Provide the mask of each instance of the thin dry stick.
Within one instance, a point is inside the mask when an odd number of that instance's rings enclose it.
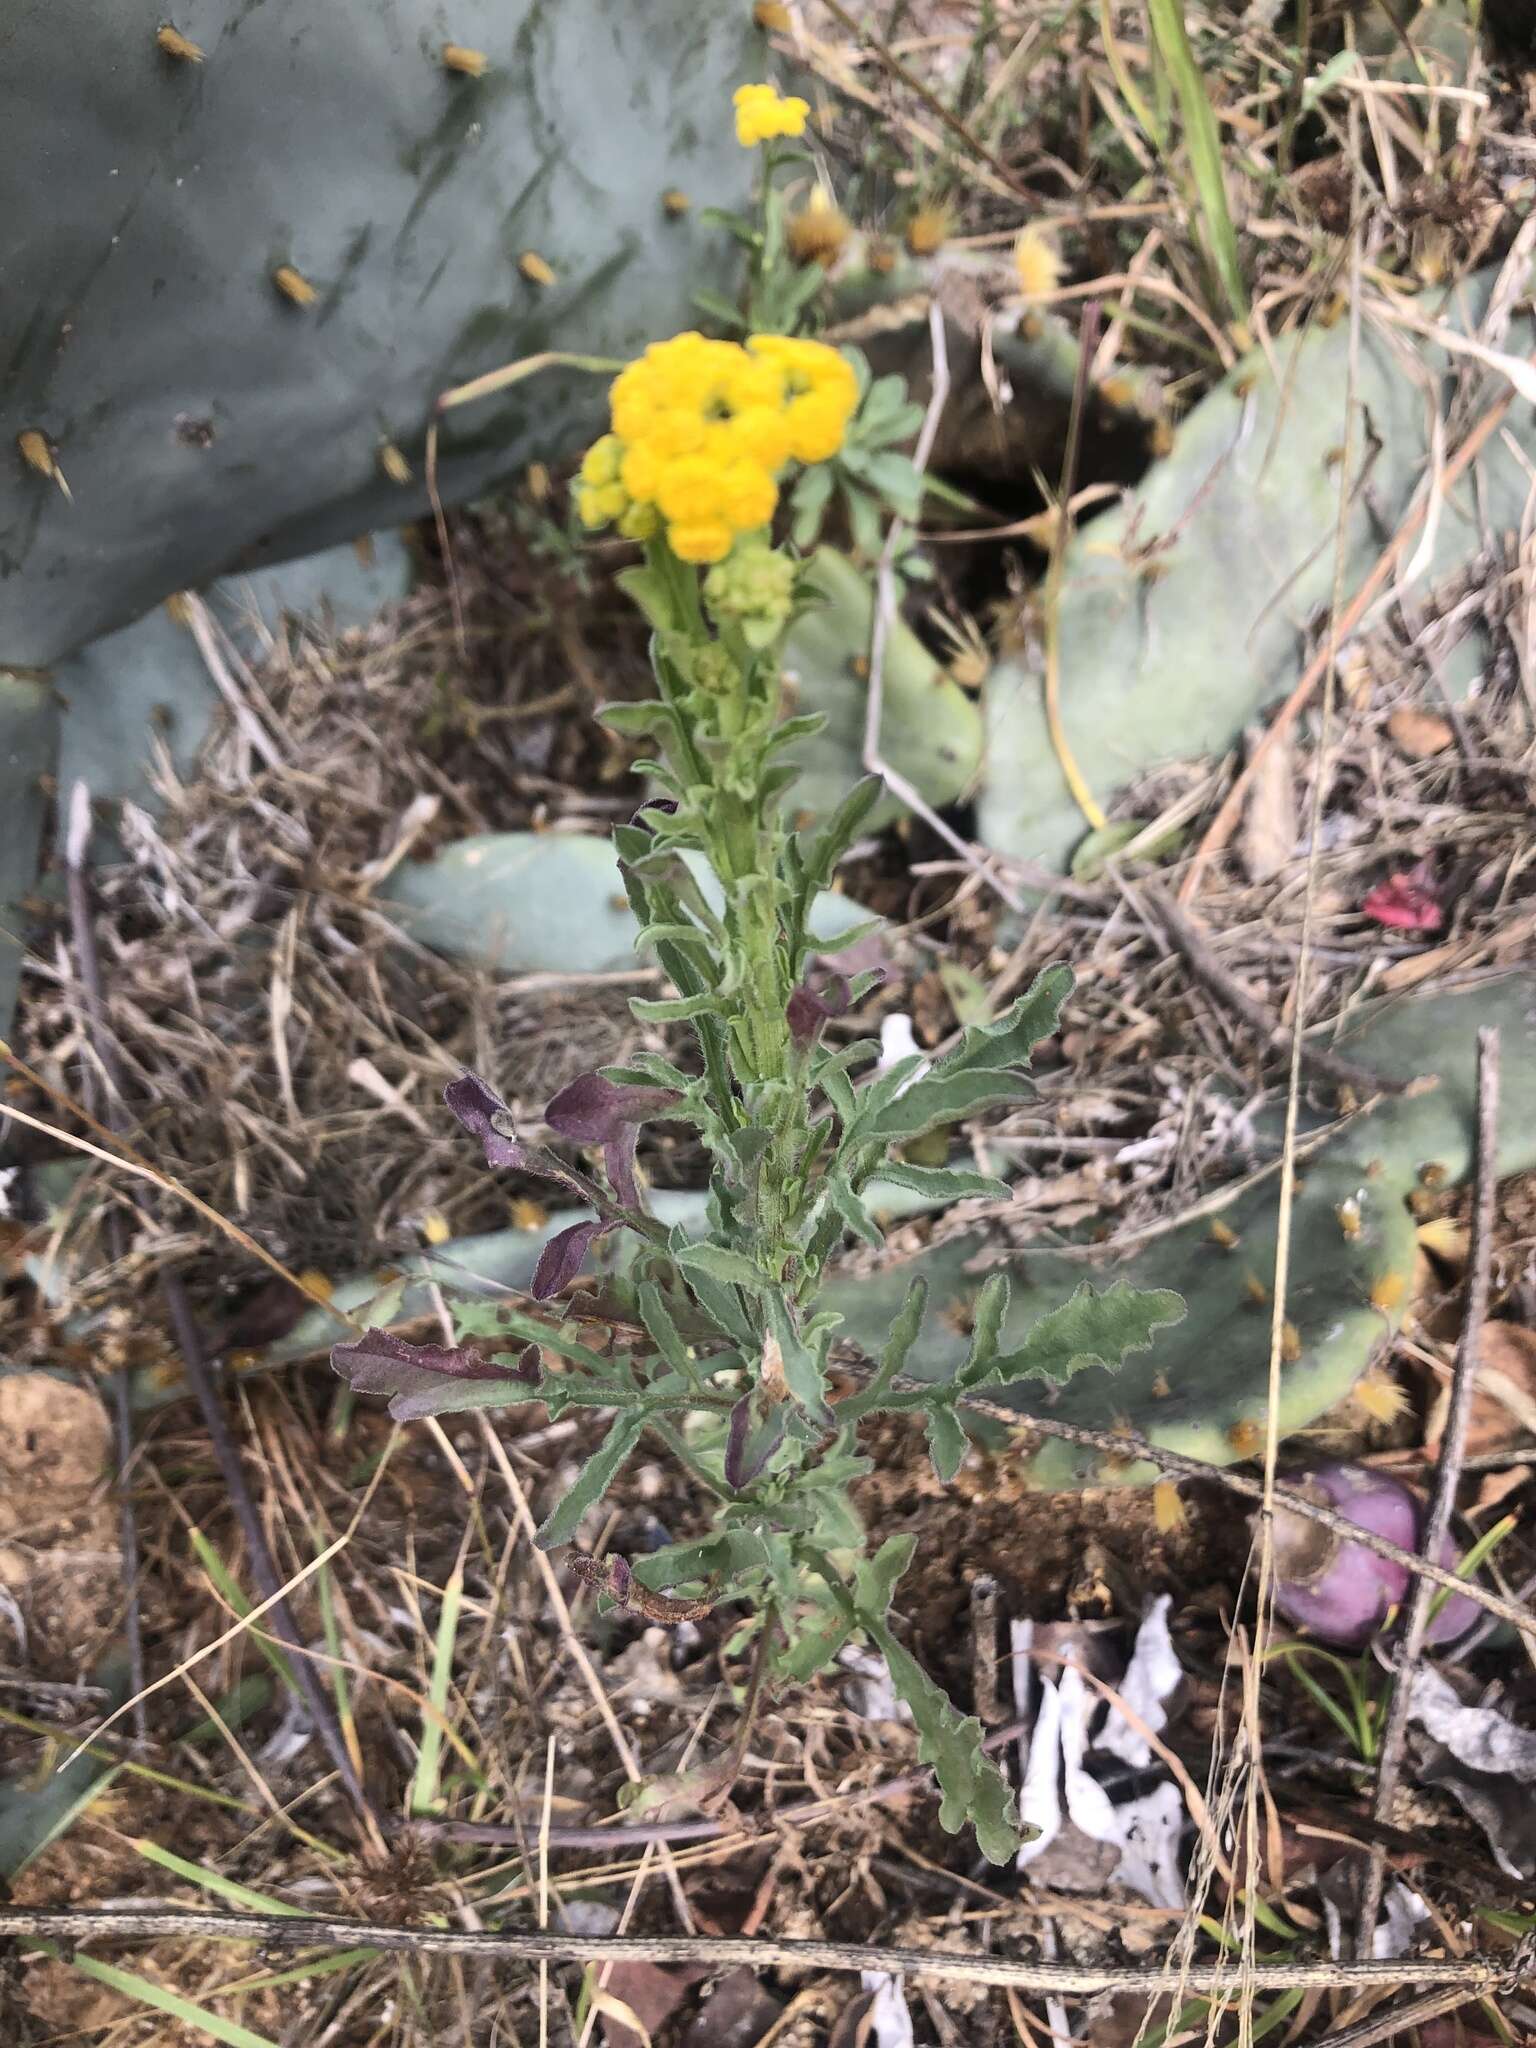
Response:
[[[1445,1546],[1466,1448],[1483,1330],[1489,1307],[1498,1174],[1497,1157],[1500,1066],[1500,1043],[1497,1028],[1483,1028],[1478,1033],[1476,1138],[1474,1196],[1466,1305],[1436,1476],[1421,1544],[1425,1557],[1439,1559]],[[1399,1783],[1414,1676],[1423,1649],[1435,1592],[1427,1578],[1417,1578],[1395,1660],[1391,1697],[1381,1737],[1372,1817],[1389,1821]],[[1362,1884],[1357,1953],[1370,1954],[1384,1882],[1385,1852],[1380,1842],[1374,1844]]]
[[[1154,884],[1143,882],[1138,891],[1196,977],[1257,1032],[1263,1043],[1291,1055],[1297,1034],[1287,1031],[1218,959],[1213,949],[1167,894]],[[1301,1036],[1299,1051],[1301,1061],[1321,1074],[1364,1097],[1397,1095],[1413,1084],[1390,1080]]]
[[[187,1381],[195,1399],[246,1544],[253,1578],[271,1608],[270,1632],[291,1652],[294,1677],[323,1745],[378,1850],[384,1845],[378,1814],[361,1781],[332,1704],[321,1685],[295,1621],[245,1477],[242,1462],[209,1373],[201,1338],[179,1277],[169,1273],[163,1277],[162,1289]]]
[[[170,1670],[145,1685],[141,1698],[145,1699],[177,1681],[241,1635],[250,1632],[270,1609],[347,1547],[364,1518],[387,1468],[400,1431],[394,1430],[369,1479],[365,1493],[345,1531],[283,1585],[210,1642],[199,1647]],[[130,1699],[107,1715],[82,1741],[78,1741],[59,1767],[64,1770],[81,1755],[92,1751],[94,1746],[121,1717],[132,1710],[136,1700]]]
[[[632,1961],[757,1970],[774,1967],[841,1972],[881,1971],[1053,1994],[1086,1996],[1108,1991],[1156,1997],[1168,1982],[1161,1968],[1010,1959],[969,1950],[923,1949],[780,1939],[584,1935],[562,1932],[511,1932],[407,1926],[328,1916],[287,1916],[142,1909],[109,1910],[0,1908],[0,1938],[84,1942],[97,1937],[248,1941],[266,1948],[359,1947],[396,1955],[461,1956],[491,1961],[609,1963]],[[1517,1951],[1512,1956],[1404,1957],[1386,1961],[1289,1960],[1255,1965],[1249,1976],[1257,1992],[1375,1988],[1388,1992],[1409,1983],[1461,1987],[1471,1996],[1514,1990],[1536,1975],[1536,1955]],[[1236,1974],[1229,1958],[1191,1964],[1180,1979],[1196,1995],[1230,1995]]]
[[[283,756],[243,696],[220,647],[212,618],[203,599],[192,593],[183,593],[183,601],[192,634],[210,676],[230,710],[241,733],[268,768],[279,771],[283,765]]]
[[[1259,1674],[1267,1653],[1277,1575],[1274,1545],[1274,1508],[1279,1440],[1279,1414],[1297,1172],[1298,1123],[1301,1095],[1303,1031],[1307,1008],[1325,798],[1327,749],[1333,716],[1347,533],[1359,363],[1361,237],[1358,225],[1350,241],[1350,322],[1339,495],[1335,515],[1333,580],[1325,654],[1323,708],[1311,798],[1305,890],[1295,992],[1296,1029],[1290,1046],[1270,1328],[1263,1465],[1264,1496],[1258,1525],[1259,1557],[1253,1658],[1243,1666],[1244,1725],[1249,1751],[1245,1793],[1247,1881],[1243,1897],[1243,1965],[1245,1984],[1253,1965],[1256,1944],[1260,1830],[1258,1802],[1262,1753]],[[1251,1996],[1240,2013],[1240,2036],[1246,2048],[1252,2029]],[[1358,111],[1352,114],[1352,141],[1358,145]],[[1361,155],[1354,149],[1357,196]]]
[[[551,1732],[547,1738],[544,1786],[538,1847],[537,1925],[541,1931],[548,1927],[550,1821],[553,1791],[556,1736]],[[539,1963],[539,2048],[548,2048],[548,2006],[549,1986],[547,1961]]]
[[[1069,791],[1091,829],[1098,831],[1107,823],[1104,812],[1090,790],[1067,740],[1060,709],[1060,628],[1066,552],[1072,529],[1072,512],[1091,361],[1096,348],[1101,315],[1100,301],[1092,298],[1084,309],[1073,387],[1058,504],[1043,595],[1045,655],[1044,659],[1043,704],[1051,744]]]
[[[1394,535],[1347,606],[1338,615],[1324,646],[1309,664],[1244,765],[1193,856],[1178,893],[1179,904],[1187,905],[1197,892],[1208,864],[1226,845],[1241,818],[1249,786],[1268,753],[1291,728],[1331,664],[1334,648],[1357,628],[1376,600],[1388,588],[1401,560],[1425,520],[1430,499],[1426,493],[1410,507]],[[1503,421],[1514,399],[1508,390],[1488,408],[1446,463],[1441,477],[1441,495],[1447,495]]]
[[[1024,913],[1024,902],[924,800],[914,786],[885,760],[880,748],[885,655],[890,626],[896,612],[895,553],[907,529],[902,521],[893,519],[880,557],[871,635],[862,764],[868,773],[879,775],[893,794],[961,856],[964,861],[1016,914]],[[950,386],[944,312],[936,297],[929,304],[933,390],[914,452],[914,465],[920,475],[926,470]]]

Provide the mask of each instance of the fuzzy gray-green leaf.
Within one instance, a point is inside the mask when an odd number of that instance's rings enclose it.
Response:
[[[927,1410],[926,1423],[928,1446],[937,1477],[942,1484],[950,1484],[961,1464],[968,1444],[966,1432],[953,1406],[945,1402],[937,1402]]]
[[[617,1416],[600,1446],[538,1530],[536,1539],[541,1549],[549,1549],[571,1541],[587,1509],[599,1502],[617,1477],[638,1442],[645,1425],[643,1414],[630,1413]]]
[[[962,1168],[916,1166],[895,1159],[880,1168],[880,1178],[933,1201],[947,1202],[970,1198],[1008,1199],[1011,1191],[1006,1183],[997,1178]]]

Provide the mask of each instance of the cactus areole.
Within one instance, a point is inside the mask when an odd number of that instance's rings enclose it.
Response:
[[[17,0],[8,11],[0,102],[14,200],[0,223],[0,664],[44,666],[181,589],[418,517],[427,506],[422,449],[434,399],[445,388],[547,347],[629,358],[653,336],[687,325],[695,286],[730,286],[731,243],[696,215],[668,210],[664,195],[681,186],[729,206],[746,199],[753,165],[713,112],[762,61],[749,10],[667,0],[619,8],[592,0],[463,0],[450,13],[454,46],[484,59],[481,69],[445,62],[442,11],[419,0],[178,0],[171,48],[161,0]],[[557,372],[444,417],[440,474],[444,498],[462,501],[529,462],[581,447],[603,407],[600,381]],[[532,281],[521,257],[541,252],[552,281]],[[400,451],[409,479],[380,465],[381,445]]]

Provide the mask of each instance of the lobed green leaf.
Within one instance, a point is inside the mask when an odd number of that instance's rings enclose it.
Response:
[[[962,1368],[957,1383],[967,1387],[1006,1383],[1030,1376],[1061,1384],[1079,1370],[1094,1365],[1117,1367],[1128,1352],[1148,1350],[1158,1330],[1179,1323],[1186,1313],[1182,1297],[1170,1290],[1136,1290],[1123,1280],[1098,1293],[1085,1281],[1065,1304],[1037,1320],[1017,1349]]]
[[[993,1865],[1010,1863],[1022,1842],[1013,1797],[999,1767],[984,1753],[982,1727],[976,1717],[964,1717],[897,1639],[884,1618],[861,1612],[859,1620],[885,1657],[895,1691],[908,1706],[919,1733],[919,1757],[934,1768],[941,1794],[940,1823],[951,1834],[970,1822],[983,1856]]]

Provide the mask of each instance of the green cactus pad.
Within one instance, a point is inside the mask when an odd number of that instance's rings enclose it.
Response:
[[[443,952],[501,973],[614,971],[634,967],[636,929],[612,842],[595,834],[510,832],[478,835],[448,844],[432,860],[404,863],[383,894],[410,935]],[[826,941],[866,921],[869,912],[845,896],[827,890],[819,896],[812,920],[814,933]],[[706,899],[719,906],[718,885],[700,862],[695,872]]]
[[[796,681],[796,711],[825,713],[828,723],[821,732],[797,742],[792,754],[801,771],[792,796],[796,808],[827,817],[863,772],[863,735],[868,692],[867,674],[874,601],[872,579],[834,549],[822,547],[813,559],[813,581],[827,600],[804,613],[791,628],[784,650],[784,667]],[[973,785],[982,765],[982,717],[975,701],[950,679],[908,626],[897,618],[888,633],[883,666],[881,745],[884,758],[933,807],[951,804]],[[871,830],[901,813],[903,805],[887,795],[871,815]]]
[[[1350,352],[1348,321],[1276,344],[1274,368],[1260,353],[1245,360],[1181,425],[1172,450],[1114,510],[1088,523],[1067,550],[1060,620],[1060,696],[1066,738],[1092,792],[1106,805],[1121,786],[1164,760],[1222,752],[1262,708],[1288,692],[1296,678],[1305,623],[1331,600]],[[1354,464],[1369,462],[1369,489],[1352,493],[1344,574],[1352,589],[1372,566],[1430,471],[1424,369],[1448,376],[1447,355],[1413,334],[1384,330],[1365,320],[1354,401],[1373,438],[1355,434]],[[1028,655],[1011,655],[995,667],[987,690],[987,769],[978,816],[981,840],[1004,854],[1064,868],[1086,825],[1068,789],[1045,725],[1040,663]],[[1477,481],[1441,505],[1425,586],[1476,557],[1488,531],[1519,531],[1529,490],[1529,471],[1507,440],[1536,455],[1531,409],[1518,403],[1476,464]],[[1448,307],[1436,296],[1408,302],[1408,312],[1461,325],[1482,315],[1493,280],[1485,271]],[[1536,325],[1519,315],[1502,346],[1523,358],[1536,342]],[[1404,374],[1405,358],[1421,366],[1417,377]]]
[[[433,400],[446,387],[547,348],[623,357],[691,321],[690,290],[734,275],[731,243],[695,209],[675,217],[661,203],[670,187],[728,207],[745,202],[756,160],[733,139],[730,91],[765,56],[748,7],[598,5],[598,0],[465,0],[448,12],[419,0],[183,0],[174,25],[204,56],[183,62],[156,45],[166,15],[158,0],[15,0],[5,20],[6,156],[13,196],[1,233],[0,662],[42,666],[143,613],[172,591],[418,517],[427,507],[422,448]],[[470,496],[529,460],[574,448],[601,413],[601,381],[554,371],[444,418],[441,488],[449,500]],[[42,435],[73,497],[22,458],[20,435]],[[455,74],[440,59],[447,39],[485,53],[483,77]],[[315,289],[312,303],[296,304],[273,280],[288,265]],[[379,466],[385,442],[404,452],[414,480],[396,485]],[[546,285],[520,264],[531,252],[554,273]]]

